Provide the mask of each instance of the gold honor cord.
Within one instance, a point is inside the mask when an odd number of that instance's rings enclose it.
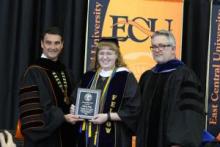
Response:
[[[114,68],[111,74],[111,76],[109,76],[107,81],[104,87],[100,100],[100,108],[99,112],[103,112],[105,100],[107,92],[111,79],[113,76],[116,70],[116,68]],[[96,85],[99,77],[100,69],[96,72],[96,74],[94,78],[94,83],[92,83],[91,88],[96,88]],[[94,139],[94,145],[98,144],[97,143],[97,139],[99,130],[99,125],[97,125],[97,126]]]
[[[68,87],[66,77],[64,72],[62,70],[61,73],[63,84],[61,81],[56,72],[52,72],[53,77],[55,78],[56,82],[64,95],[64,101],[67,105],[70,104],[70,100],[67,93],[67,89]]]
[[[98,112],[102,112],[104,108],[105,97],[107,93],[107,90],[109,86],[111,79],[114,74],[116,70],[116,68],[114,68],[111,74],[111,76],[109,76],[107,81],[103,89],[102,96],[101,94],[100,101],[100,111]],[[88,132],[88,137],[91,138],[92,136],[92,124],[91,122],[83,121],[82,127],[82,131],[89,131],[85,133],[87,134]],[[99,80],[99,75],[101,70],[99,68],[95,74],[94,78],[90,87],[90,89],[96,89],[98,78]],[[99,128],[99,125],[97,125],[94,138],[94,145],[98,144],[97,143]],[[89,127],[86,127],[87,126]]]

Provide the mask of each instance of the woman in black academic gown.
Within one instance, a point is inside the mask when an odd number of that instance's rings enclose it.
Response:
[[[131,147],[131,139],[136,127],[136,122],[139,111],[140,101],[138,96],[135,96],[137,88],[137,82],[133,74],[127,69],[125,64],[121,56],[119,48],[118,40],[114,38],[102,38],[98,44],[97,49],[96,60],[94,66],[94,70],[85,73],[83,77],[79,87],[83,88],[94,89],[99,89],[103,92],[101,92],[99,107],[99,113],[90,120],[86,120],[80,123],[80,130],[79,128],[80,136],[78,146],[83,147]]]

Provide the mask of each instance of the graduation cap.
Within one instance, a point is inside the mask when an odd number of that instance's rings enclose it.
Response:
[[[118,48],[119,46],[119,42],[117,38],[113,37],[101,37],[99,41],[99,43],[104,42],[114,43]]]

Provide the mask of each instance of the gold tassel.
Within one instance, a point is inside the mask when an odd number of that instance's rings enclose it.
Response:
[[[94,145],[98,144],[97,143],[97,138],[98,132],[98,128],[97,128],[95,133],[94,140]]]
[[[89,139],[92,135],[92,125],[90,121],[89,123],[88,133]]]
[[[84,119],[82,126],[82,131],[85,131],[86,129],[86,123]]]

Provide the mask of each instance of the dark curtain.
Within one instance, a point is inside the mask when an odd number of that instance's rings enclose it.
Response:
[[[206,76],[207,58],[208,48],[209,32],[210,10],[210,4],[209,0],[185,0],[184,3],[184,17],[183,30],[182,51],[182,60],[190,67],[194,70],[200,79],[202,83],[204,89],[205,89],[206,81]]]
[[[58,26],[64,31],[64,50],[61,59],[67,67],[71,69],[76,79],[79,79],[83,72],[85,32],[87,7],[87,0],[0,0],[0,68],[1,66],[0,78],[0,129],[13,129],[15,128],[18,116],[18,96],[19,82],[24,71],[27,66],[41,56],[40,39],[40,33],[46,28],[50,26]]]
[[[84,58],[84,48],[86,24],[87,2],[86,0],[0,0],[0,68],[1,66],[0,79],[0,129],[15,129],[16,122],[18,117],[18,87],[21,76],[27,66],[39,57],[41,53],[40,44],[40,34],[46,27],[55,25],[61,27],[64,32],[64,52],[61,59],[65,63],[67,67],[71,69],[75,76],[79,80],[83,72]],[[201,80],[204,86],[205,84],[206,70],[206,62],[208,43],[209,21],[209,0],[185,0],[184,5],[184,22],[182,47],[183,45],[182,57],[183,61],[194,70]]]

